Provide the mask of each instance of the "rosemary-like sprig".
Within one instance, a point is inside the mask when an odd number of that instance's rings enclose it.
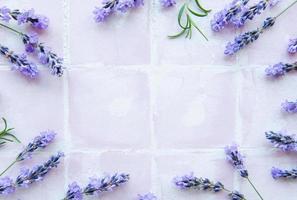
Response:
[[[197,12],[192,9],[189,4],[190,4],[190,1],[187,2],[183,4],[179,11],[178,16],[178,24],[182,30],[178,33],[177,34],[168,36],[170,39],[174,39],[179,37],[185,34],[185,38],[187,38],[191,39],[192,35],[192,29],[195,28],[208,42],[208,39],[204,33],[202,31],[196,24],[192,18],[192,16],[201,17],[206,17],[211,10],[206,9],[202,6],[198,0],[194,0],[197,7],[202,13]],[[185,18],[185,23],[182,22],[182,19]]]
[[[2,119],[4,123],[4,128],[1,132],[0,130],[0,146],[6,143],[7,142],[16,142],[21,143],[19,139],[10,132],[15,128],[8,128],[6,119],[4,118],[2,118]]]

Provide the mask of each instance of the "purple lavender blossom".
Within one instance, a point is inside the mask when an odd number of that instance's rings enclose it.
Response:
[[[295,54],[297,51],[297,39],[291,39],[289,42],[288,48],[288,52],[291,54]]]
[[[216,32],[220,31],[225,28],[225,26],[229,24],[236,16],[237,15],[244,10],[244,8],[248,2],[250,0],[233,0],[231,4],[229,5],[224,9],[215,14],[213,19],[211,21],[211,26],[212,30]]]
[[[130,9],[134,7],[134,0],[119,0],[116,6],[116,9],[121,12],[124,13],[128,11]]]
[[[19,175],[16,179],[15,184],[18,187],[24,187],[26,188],[33,183],[43,180],[44,178],[52,169],[57,167],[60,162],[61,157],[65,156],[64,155],[62,152],[58,152],[57,155],[55,155],[51,156],[49,160],[42,165],[38,165],[34,167],[30,170],[31,169],[22,169]]]
[[[34,32],[35,33],[28,34],[24,34],[23,37],[23,43],[25,44],[25,48],[26,52],[31,53],[33,53],[36,49],[38,45],[38,34]]]
[[[152,193],[147,193],[149,194],[142,195],[138,195],[138,196],[137,200],[157,200],[157,197]]]
[[[12,179],[8,177],[3,177],[5,178],[1,178],[0,181],[0,195],[8,195],[14,193],[15,190],[15,186]]]
[[[35,14],[34,8],[26,11],[21,11],[17,9],[13,10],[11,10],[6,7],[2,7],[0,10],[0,20],[6,21],[7,22],[11,20],[12,19],[16,20],[18,22],[19,26],[20,24],[31,23],[32,27],[39,29],[47,29],[49,24],[49,19],[43,15]]]
[[[271,174],[274,179],[284,178],[291,179],[296,179],[297,177],[297,169],[288,170],[284,170],[274,167],[271,170]]]
[[[82,200],[83,198],[83,192],[80,186],[75,182],[74,182],[68,186],[68,189],[67,194],[65,198],[62,200]]]
[[[234,191],[230,193],[229,196],[231,200],[245,200],[245,199],[244,195],[238,192],[238,191]]]
[[[232,145],[225,147],[225,151],[227,158],[227,159],[234,167],[235,168],[239,171],[241,176],[245,178],[249,177],[248,176],[248,172],[244,165],[243,159],[244,159],[243,155],[239,152],[238,147],[236,144],[232,144]]]
[[[174,6],[176,3],[176,1],[174,0],[160,0],[160,3],[162,7],[167,8]]]
[[[12,66],[12,70],[14,70],[18,71],[23,75],[26,77],[32,78],[36,78],[38,75],[38,71],[37,66],[33,63],[28,61],[26,55],[24,54],[19,55],[14,53],[7,48],[7,47],[0,45],[0,54],[4,56],[6,58],[13,64]]]
[[[45,132],[41,132],[39,136],[35,137],[33,141],[29,143],[23,151],[18,155],[16,160],[19,161],[25,160],[31,158],[33,152],[37,150],[38,149],[43,149],[45,148],[54,140],[56,133],[52,131],[43,131]]]
[[[281,62],[274,65],[270,66],[269,67],[265,69],[265,72],[267,76],[276,77],[277,77],[285,75],[286,71],[286,65],[283,63]]]
[[[224,52],[227,55],[232,55],[242,49],[249,44],[252,43],[259,38],[260,34],[262,34],[264,30],[268,28],[273,26],[275,22],[275,18],[267,18],[264,22],[262,28],[258,28],[258,29],[253,31],[247,32],[238,36],[234,39],[234,42],[230,42],[228,43]]]
[[[5,7],[1,7],[0,10],[0,20],[7,22],[9,22],[11,18],[10,13],[10,9],[4,6]]]
[[[86,195],[99,195],[104,192],[109,192],[113,190],[114,188],[118,187],[127,182],[128,182],[129,178],[129,175],[124,173],[120,174],[116,173],[117,174],[111,175],[113,176],[107,175],[102,178],[90,178],[90,182],[89,183],[86,187],[83,192]]]
[[[282,102],[282,109],[287,112],[290,113],[297,113],[297,101],[295,102],[290,101],[286,100],[283,104]]]
[[[216,182],[216,183],[212,182],[208,179],[206,178],[201,178],[195,177],[193,173],[188,174],[190,175],[179,176],[181,177],[175,177],[173,180],[174,183],[178,188],[183,190],[188,189],[192,189],[207,190],[215,192],[219,192],[223,190],[224,189],[224,185],[220,182]]]
[[[291,151],[296,151],[297,149],[297,142],[295,138],[295,135],[288,135],[287,133],[283,132],[275,132],[271,131],[265,133],[266,137],[275,147],[280,149],[286,152]]]

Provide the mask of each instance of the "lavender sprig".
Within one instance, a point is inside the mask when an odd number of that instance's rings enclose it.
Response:
[[[32,27],[39,29],[46,29],[48,28],[49,20],[47,17],[42,15],[36,14],[35,13],[34,9],[27,10],[23,11],[21,11],[18,9],[16,9],[12,10],[4,6],[5,7],[0,8],[0,20],[7,22],[8,22],[12,19],[17,21],[19,25],[27,23],[29,23],[33,26]]]
[[[113,13],[116,11],[123,13],[127,12],[130,9],[139,7],[145,4],[143,0],[104,0],[101,7],[95,7],[95,9],[93,12],[94,16],[94,20],[98,23],[103,22]]]
[[[243,12],[240,16],[241,17],[236,18],[233,20],[232,21],[234,25],[238,28],[242,27],[248,20],[253,20],[256,15],[260,15],[268,6],[272,7],[276,5],[279,1],[271,0],[262,0],[260,1],[254,5],[250,7],[244,11]]]
[[[76,182],[73,183],[69,185],[68,190],[66,196],[63,200],[79,200],[83,199],[83,195],[100,195],[105,192],[109,192],[114,190],[113,189],[120,186],[129,181],[129,175],[127,174],[121,173],[119,174],[117,173],[113,175],[107,175],[102,178],[90,178],[90,181],[87,186],[83,189],[82,189],[78,186]]]
[[[0,181],[0,195],[8,195],[14,193],[15,189],[15,187],[14,183],[12,179],[8,177],[3,177],[5,178],[1,178]]]
[[[65,68],[63,65],[63,58],[60,58],[58,55],[51,51],[51,49],[38,41],[38,36],[36,33],[28,34],[23,33],[8,26],[4,24],[0,23],[0,27],[1,26],[14,32],[18,34],[21,38],[25,46],[25,48],[26,52],[30,53],[34,53],[35,51],[38,56],[40,63],[49,68],[51,72],[52,75],[57,75],[55,76],[61,77]]]
[[[171,7],[175,5],[176,5],[176,1],[174,0],[159,0],[162,7],[167,8]]]
[[[297,37],[296,39],[292,39],[289,41],[288,48],[288,52],[291,54],[295,54],[297,51]]]
[[[218,32],[225,28],[225,26],[229,24],[234,17],[242,11],[249,1],[250,0],[233,0],[230,5],[229,5],[224,9],[216,13],[211,21],[211,27],[213,31]]]
[[[288,135],[287,133],[281,132],[276,132],[270,131],[265,133],[266,137],[274,146],[275,147],[280,149],[286,152],[291,151],[296,151],[297,149],[297,142],[295,138],[295,135]]]
[[[282,76],[291,71],[296,70],[297,70],[297,62],[291,63],[284,63],[280,62],[265,69],[266,75],[272,77],[277,77],[275,78]]]
[[[275,167],[274,166],[271,170],[271,174],[274,179],[284,178],[289,179],[296,179],[297,177],[297,169],[285,170],[280,169]]]
[[[7,47],[3,46],[0,43],[0,54],[2,55],[12,63],[12,70],[18,71],[19,72],[26,77],[32,78],[32,79],[37,77],[39,72],[38,71],[37,66],[32,62],[28,61],[26,55],[24,54],[17,54],[12,51]]]
[[[220,182],[213,182],[206,178],[201,178],[195,177],[193,173],[188,174],[190,175],[179,176],[181,177],[178,176],[173,179],[175,186],[182,190],[194,189],[206,191],[211,191],[216,193],[219,192],[223,191],[227,192],[229,197],[233,200],[236,200],[234,193],[235,194],[239,193],[235,191],[231,191],[225,188],[223,184]],[[243,195],[239,195],[243,198],[236,198],[239,200],[245,200],[244,196]]]
[[[43,164],[42,165],[38,165],[31,169],[22,169],[20,174],[19,175],[16,179],[15,183],[16,187],[27,187],[33,183],[43,180],[44,178],[53,168],[57,168],[57,167],[60,162],[61,157],[62,157],[65,155],[61,152],[59,152],[55,155],[51,156],[49,160]]]
[[[285,102],[281,104],[283,110],[288,113],[297,113],[297,101],[290,101],[286,100]]]
[[[258,39],[265,29],[272,27],[274,25],[276,18],[274,18],[268,17],[264,22],[261,28],[257,28],[257,29],[253,31],[247,32],[238,36],[234,39],[234,42],[230,42],[228,43],[224,52],[224,54],[228,55],[232,55],[236,53],[243,48],[251,43],[252,43]]]
[[[21,143],[19,139],[14,135],[10,132],[15,128],[8,128],[6,119],[4,118],[2,118],[2,119],[4,123],[4,127],[2,131],[0,131],[0,146],[6,143],[7,142],[12,142],[17,141],[15,142]]]
[[[141,195],[139,193],[137,200],[158,200],[156,196],[152,193],[147,193],[149,194]]]
[[[43,149],[47,147],[54,139],[56,134],[52,131],[43,131],[45,132],[41,132],[39,136],[35,137],[33,141],[28,144],[24,150],[20,153],[18,155],[14,161],[3,171],[0,175],[1,176],[11,168],[15,163],[23,161],[23,160],[30,159],[32,155],[32,153],[39,149]]]
[[[252,182],[249,177],[248,171],[245,166],[244,163],[244,156],[240,153],[238,149],[238,145],[234,144],[225,147],[225,152],[227,160],[232,164],[234,168],[238,170],[241,176],[242,177],[246,179],[253,188],[260,198],[263,200],[263,198],[255,186]]]

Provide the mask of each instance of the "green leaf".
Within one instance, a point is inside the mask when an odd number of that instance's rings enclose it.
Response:
[[[16,142],[21,143],[21,141],[15,136],[12,134],[8,133],[5,135],[12,137]]]
[[[5,131],[7,128],[7,122],[5,118],[2,118],[2,119],[4,123],[4,127],[3,131]]]
[[[195,27],[206,40],[207,42],[208,40],[208,39],[205,34],[201,31],[197,25],[191,20],[192,25]]]
[[[188,11],[194,15],[198,17],[203,17],[207,16],[207,13],[203,14],[197,13],[191,9],[192,8],[187,7]]]
[[[4,140],[9,142],[13,142],[13,140],[6,138],[2,137],[1,139],[0,137],[0,140]]]
[[[0,142],[0,146],[6,143],[7,142]]]
[[[181,28],[185,29],[187,27],[187,23],[186,26],[183,26],[182,24],[182,20],[181,22],[182,18],[182,17],[186,7],[186,3],[184,4],[183,5],[180,9],[178,15],[178,23]]]
[[[172,35],[168,36],[168,38],[173,39],[177,38],[184,34],[187,29],[183,29],[182,31],[175,35]]]
[[[195,0],[196,4],[198,7],[200,9],[207,14],[207,13],[211,12],[211,9],[208,10],[208,9],[203,8],[199,1],[200,0]]]

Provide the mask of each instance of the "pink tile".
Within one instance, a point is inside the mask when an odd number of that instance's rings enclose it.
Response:
[[[235,131],[236,93],[237,84],[236,83],[236,72],[229,70],[212,70],[208,68],[199,70],[175,70],[158,73],[155,77],[156,102],[155,123],[155,128],[158,146],[162,148],[188,148],[211,147],[221,147],[233,140]]]
[[[295,74],[289,74],[279,79],[268,79],[265,75],[264,68],[242,70],[242,78],[241,91],[239,103],[239,110],[242,121],[242,137],[244,145],[250,147],[263,147],[267,142],[265,138],[264,132],[271,130],[275,131],[284,130],[295,133],[297,128],[296,123],[297,116],[284,113],[281,109],[281,103],[287,99],[292,100],[297,99],[297,95],[293,92],[292,88],[295,84]]]
[[[71,154],[68,159],[70,168],[69,169],[69,181],[76,181],[83,185],[86,185],[88,181],[88,177],[96,176],[97,177],[101,177],[105,173],[113,174],[114,173],[126,173],[130,174],[130,179],[128,183],[122,186],[111,193],[102,195],[102,199],[116,200],[117,199],[134,199],[140,193],[145,193],[151,190],[151,165],[150,161],[151,159],[149,155],[140,153],[138,154],[131,153],[113,152],[107,152],[102,154],[91,154],[75,153]]]
[[[90,149],[121,148],[142,148],[146,147],[150,144],[149,101],[149,94],[147,77],[144,73],[133,71],[128,71],[119,69],[105,68],[98,69],[81,69],[70,72],[69,89],[70,87],[70,126],[73,142],[73,147],[77,148]]]
[[[296,155],[288,155],[281,153],[272,151],[268,151],[264,153],[261,153],[253,151],[248,151],[250,152],[246,152],[247,160],[247,166],[250,174],[250,178],[254,184],[260,192],[264,199],[278,200],[280,199],[293,200],[296,195],[296,181],[274,180],[271,175],[270,171],[273,166],[278,167],[282,169],[292,169],[296,167],[295,163],[296,161]],[[257,195],[246,181],[241,179],[241,190],[248,199],[258,199]],[[278,192],[271,192],[276,191]]]
[[[148,64],[150,61],[150,45],[149,10],[149,3],[146,2],[145,6],[134,10],[124,15],[122,14],[118,14],[111,16],[104,24],[97,24],[93,19],[93,11],[95,6],[100,6],[100,1],[94,0],[86,2],[82,4],[80,0],[72,0],[70,3],[70,45],[71,63],[75,64],[95,62],[100,62],[108,64],[126,64],[130,65],[139,64]],[[83,29],[83,37],[80,36]]]
[[[195,176],[205,178],[209,178],[210,180],[215,182],[218,181],[222,182],[228,189],[232,190],[233,186],[233,169],[231,169],[225,159],[223,149],[221,153],[209,152],[182,153],[173,155],[164,155],[160,156],[156,159],[157,163],[158,171],[158,175],[160,182],[160,188],[162,195],[162,199],[180,200],[185,199],[191,200],[198,199],[207,199],[211,200],[218,199],[227,199],[227,194],[223,192],[214,194],[214,193],[206,191],[190,190],[183,191],[176,188],[172,182],[173,178],[177,176],[181,176],[193,172]]]
[[[157,6],[155,10],[156,16],[154,21],[155,31],[155,35],[154,40],[157,59],[158,63],[163,64],[176,64],[191,65],[195,64],[206,65],[215,65],[219,64],[224,65],[234,65],[236,61],[236,57],[226,57],[224,54],[225,45],[235,34],[235,29],[226,29],[219,33],[214,33],[210,27],[210,21],[213,17],[214,14],[222,9],[226,3],[231,1],[218,1],[220,2],[210,1],[201,1],[202,5],[207,8],[212,8],[213,10],[208,17],[201,18],[193,17],[196,23],[209,38],[208,42],[195,30],[193,30],[193,36],[191,40],[186,39],[182,37],[175,39],[168,39],[167,35],[173,35],[179,32],[180,30],[177,23],[177,17],[179,10],[183,2],[179,0],[176,7],[165,10]],[[197,8],[194,4],[192,8]]]
[[[26,79],[15,72],[0,70],[0,104],[1,116],[6,118],[9,126],[15,128],[14,133],[24,144],[26,144],[42,131],[47,130],[53,130],[58,133],[56,142],[53,146],[53,149],[60,148],[64,141],[63,138],[64,107],[63,98],[63,79],[59,79],[48,74],[48,72],[43,71],[39,80],[30,80],[32,81]],[[8,145],[2,150],[12,151],[14,152],[19,145]],[[1,120],[1,130],[3,124]]]

